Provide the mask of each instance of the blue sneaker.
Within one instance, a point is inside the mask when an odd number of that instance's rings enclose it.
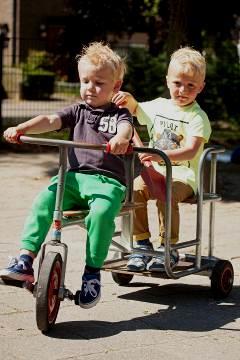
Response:
[[[96,273],[86,273],[86,271],[83,275],[82,280],[82,285],[81,290],[79,295],[79,299],[78,304],[79,302],[80,307],[88,309],[96,305],[99,301],[101,297],[101,287],[100,276],[100,272]]]
[[[147,269],[146,268],[148,263],[152,258],[153,257],[143,254],[135,253],[131,255],[130,254],[127,264],[127,270],[130,271],[138,272],[142,272]],[[140,245],[135,247],[137,248],[145,250],[153,250],[153,247],[151,243],[149,244],[151,245]]]
[[[15,257],[12,257],[7,268],[0,270],[0,278],[8,280],[16,280],[24,282],[29,281],[27,282],[33,283],[34,281],[34,272],[32,266],[32,264],[24,260],[21,255],[19,259]]]
[[[164,272],[165,270],[165,256],[164,247],[161,247],[157,250],[159,251],[159,255],[153,257],[151,261],[149,262],[146,269],[152,272]],[[177,251],[176,250],[172,250],[170,254],[170,265],[171,269],[173,269],[177,266],[179,259],[179,255]]]

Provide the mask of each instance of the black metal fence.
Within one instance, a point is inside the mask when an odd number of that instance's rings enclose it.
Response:
[[[4,128],[21,122],[42,113],[49,114],[79,100],[79,82],[70,83],[64,79],[64,71],[62,71],[61,76],[55,71],[55,60],[47,50],[47,45],[43,39],[22,39],[8,38],[6,33],[2,32],[0,28],[0,127],[0,131]],[[58,62],[58,68],[62,66]]]

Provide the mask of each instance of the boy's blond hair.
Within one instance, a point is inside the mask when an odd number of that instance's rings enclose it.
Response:
[[[126,70],[126,65],[124,59],[120,57],[117,53],[110,48],[108,44],[104,44],[103,42],[91,42],[88,46],[84,46],[82,50],[81,54],[76,57],[78,64],[87,61],[94,65],[98,68],[101,68],[105,66],[111,66],[115,80],[123,80]]]
[[[168,74],[175,65],[181,65],[184,73],[188,73],[190,71],[194,71],[195,74],[200,76],[203,81],[204,81],[206,74],[206,62],[204,56],[198,51],[190,47],[184,47],[175,51],[171,56],[169,65],[168,70]]]

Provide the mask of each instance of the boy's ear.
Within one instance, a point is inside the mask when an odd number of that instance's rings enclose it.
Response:
[[[205,86],[205,82],[204,82],[199,86],[199,90],[198,93],[201,93]]]
[[[123,81],[121,80],[117,80],[114,87],[114,92],[118,92],[120,89],[122,85]]]
[[[169,89],[168,82],[168,76],[166,76],[166,84]]]

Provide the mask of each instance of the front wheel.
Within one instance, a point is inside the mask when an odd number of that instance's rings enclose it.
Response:
[[[36,320],[38,329],[43,332],[47,332],[51,329],[54,324],[56,320],[59,309],[60,303],[60,299],[58,298],[58,294],[61,280],[62,268],[62,258],[60,253],[52,252],[48,252],[45,257],[42,263],[37,283],[36,298]]]
[[[227,260],[219,260],[216,264],[212,270],[211,279],[211,288],[215,299],[222,299],[228,296],[231,291],[233,286],[234,276],[234,271],[231,262]]]

